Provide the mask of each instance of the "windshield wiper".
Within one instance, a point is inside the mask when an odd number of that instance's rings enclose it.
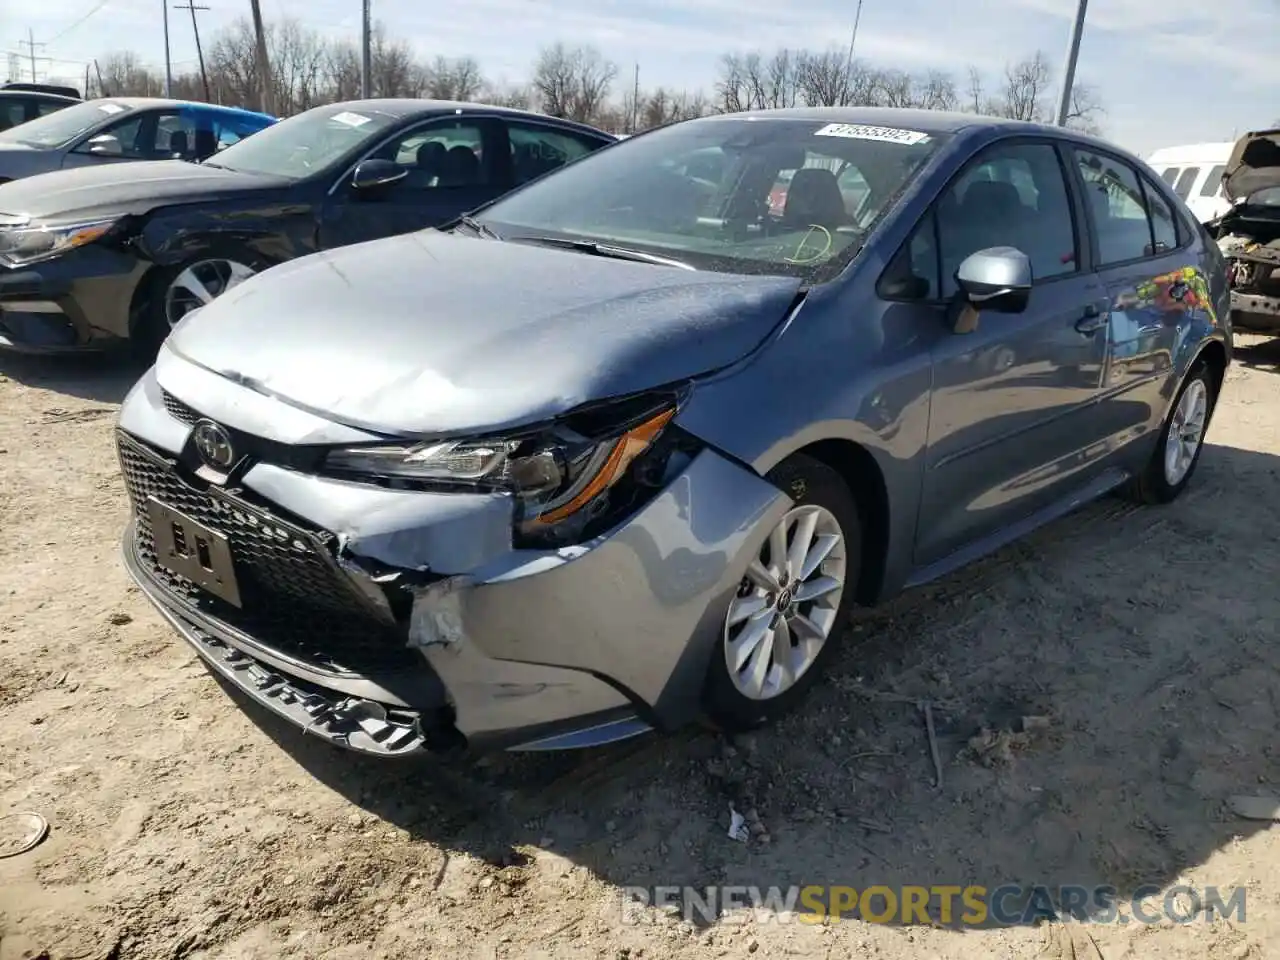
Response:
[[[522,236],[509,238],[514,242],[518,242],[556,247],[577,251],[594,256],[680,268],[696,272],[695,267],[684,261],[612,244],[583,239],[576,239],[539,236]]]
[[[500,240],[504,239],[500,234],[468,215],[463,215],[443,225],[440,229],[445,230],[453,230],[463,225],[478,235],[489,239]]]

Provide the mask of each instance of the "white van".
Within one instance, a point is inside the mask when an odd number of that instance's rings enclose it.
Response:
[[[1161,176],[1188,205],[1200,222],[1208,222],[1227,212],[1231,205],[1222,192],[1222,178],[1235,141],[1217,143],[1205,143],[1165,148],[1155,152],[1146,161]]]

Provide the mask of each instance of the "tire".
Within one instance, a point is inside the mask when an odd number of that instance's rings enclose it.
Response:
[[[221,262],[246,268],[256,275],[272,265],[270,261],[244,246],[224,246],[207,250],[176,265],[157,269],[150,274],[148,279],[149,287],[146,306],[133,337],[135,351],[143,360],[152,360],[171,329],[168,313],[168,295],[175,282],[188,270],[194,268],[198,270],[213,262]],[[223,291],[219,290],[214,293],[215,297]]]
[[[744,578],[731,602],[709,663],[705,692],[706,715],[716,724],[729,732],[755,729],[790,711],[801,700],[834,654],[848,623],[860,571],[862,529],[856,501],[839,473],[819,460],[796,454],[771,471],[766,478],[794,500],[782,524],[790,524],[788,547],[794,546],[796,533],[808,516],[813,518],[813,548],[806,559],[825,556],[807,579],[797,580],[794,569],[786,582],[772,581],[781,591],[768,589],[752,576],[772,566],[776,527],[767,532],[752,571]],[[760,629],[759,622],[770,623],[756,649],[761,652],[735,671],[729,661],[749,648],[746,635],[748,628]],[[743,690],[763,671],[778,682],[750,696]],[[805,601],[799,597],[815,593],[836,578],[843,584],[836,600],[833,591]],[[811,651],[812,627],[827,628],[815,655]],[[824,555],[820,549],[837,530],[841,541]],[[760,612],[731,624],[730,617],[741,617],[758,603]],[[789,672],[781,663],[804,665]],[[787,603],[794,590],[795,601]]]
[[[1125,490],[1126,496],[1139,503],[1153,505],[1170,503],[1179,496],[1191,480],[1199,461],[1208,427],[1216,403],[1217,393],[1209,367],[1201,359],[1190,371],[1178,391],[1160,432],[1156,447],[1141,474],[1132,481]],[[1167,467],[1170,434],[1182,425],[1184,418],[1184,400],[1191,391],[1193,395],[1203,390],[1204,408],[1195,447],[1189,463],[1179,472],[1170,473]]]

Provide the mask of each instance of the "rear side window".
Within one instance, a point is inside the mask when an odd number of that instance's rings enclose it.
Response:
[[[1153,251],[1156,255],[1176,249],[1180,245],[1177,224],[1173,209],[1156,187],[1144,176],[1143,181],[1150,218],[1154,246]]]
[[[1210,171],[1199,194],[1204,197],[1211,197],[1217,195],[1220,191],[1225,170],[1225,165],[1215,165]]]
[[[1167,184],[1171,186],[1174,184],[1177,178],[1180,168],[1176,167],[1168,167],[1160,175],[1162,180]]]
[[[1174,184],[1174,190],[1181,199],[1187,199],[1190,195],[1194,183],[1200,172],[1200,167],[1187,167],[1180,175]]]
[[[1146,201],[1137,172],[1132,166],[1116,158],[1085,151],[1076,151],[1076,158],[1096,230],[1100,265],[1115,264],[1150,256],[1153,242]]]

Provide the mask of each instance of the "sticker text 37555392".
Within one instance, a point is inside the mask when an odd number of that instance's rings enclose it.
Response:
[[[926,133],[899,128],[843,123],[831,123],[816,131],[815,135],[898,143],[905,145],[914,145],[927,142],[930,136]]]

